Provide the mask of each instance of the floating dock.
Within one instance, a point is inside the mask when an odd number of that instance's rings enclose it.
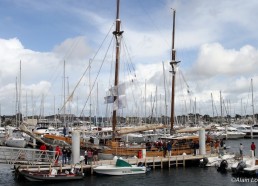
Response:
[[[166,168],[182,166],[185,168],[187,163],[192,164],[192,162],[196,162],[195,163],[204,158],[217,156],[217,154],[211,154],[207,155],[195,155],[197,156],[189,155],[185,155],[166,157],[148,157],[139,159],[137,158],[123,159],[130,164],[136,164],[136,165],[140,163],[153,169],[158,168],[162,168],[160,169]],[[94,168],[100,165],[115,165],[116,161],[114,160],[99,160],[86,165],[83,161],[77,164],[73,165],[67,165],[69,164],[62,165],[60,161],[59,160],[59,164],[39,165],[28,165],[14,164],[14,168],[18,174],[22,170],[32,171],[34,172],[47,171],[51,172],[53,168],[61,172],[68,170],[68,171],[74,168],[86,174],[93,174],[93,168]]]

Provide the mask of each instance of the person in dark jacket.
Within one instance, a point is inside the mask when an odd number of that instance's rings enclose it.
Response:
[[[172,147],[172,143],[169,141],[167,144],[168,157],[169,156],[171,156]]]
[[[71,161],[71,157],[72,151],[70,147],[67,149],[67,157],[68,163],[70,166]]]
[[[67,163],[67,148],[66,150],[65,146],[63,146],[62,151],[62,163],[63,165]]]

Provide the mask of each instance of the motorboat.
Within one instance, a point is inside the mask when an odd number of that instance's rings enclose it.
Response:
[[[95,168],[93,168],[94,171],[99,174],[110,175],[124,175],[137,174],[141,174],[146,173],[147,169],[148,168],[142,165],[132,165],[128,163],[122,159],[117,159],[115,165],[104,165],[98,166]]]
[[[244,138],[246,135],[246,133],[238,130],[237,128],[230,126],[223,127],[217,126],[216,126],[215,130],[209,132],[209,134],[212,139],[235,139]]]
[[[236,175],[244,175],[248,176],[252,175],[256,175],[256,174],[258,170],[258,159],[254,157],[254,154],[252,150],[251,153],[253,155],[244,157],[243,158],[242,160],[238,162],[233,164],[231,168],[232,169],[232,173]]]
[[[251,125],[239,124],[233,124],[231,125],[237,129],[237,130],[241,132],[246,133],[245,138],[251,138],[253,136],[254,138],[258,137],[258,125],[250,126]]]
[[[205,166],[208,167],[219,167],[222,161],[225,160],[226,160],[228,165],[227,169],[230,169],[232,164],[234,164],[236,161],[235,154],[226,154],[222,155],[213,157],[207,157],[208,160]],[[203,161],[202,159],[201,162]]]
[[[235,128],[233,127],[227,127],[226,136],[227,139],[235,139],[244,138],[246,135],[246,133],[239,131]]]

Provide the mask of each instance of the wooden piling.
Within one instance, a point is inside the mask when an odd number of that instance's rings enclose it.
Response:
[[[153,156],[153,169],[155,169],[155,160]]]
[[[168,157],[168,163],[170,169],[170,157]]]
[[[185,156],[183,156],[183,166],[185,169]]]

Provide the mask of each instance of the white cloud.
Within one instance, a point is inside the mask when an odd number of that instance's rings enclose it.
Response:
[[[70,61],[84,60],[87,59],[88,55],[91,54],[92,50],[90,46],[87,44],[86,39],[86,38],[82,36],[79,36],[75,38],[71,38],[67,39],[59,45],[54,47],[53,52],[58,55],[60,59],[62,59]]]
[[[210,44],[205,44],[201,46],[199,54],[197,59],[196,64],[193,64],[193,69],[192,73],[196,74],[200,76],[209,78],[216,76],[231,76],[248,75],[257,72],[258,68],[258,50],[255,48],[249,45],[244,46],[238,51],[234,49],[225,49],[221,44],[217,43]]]

